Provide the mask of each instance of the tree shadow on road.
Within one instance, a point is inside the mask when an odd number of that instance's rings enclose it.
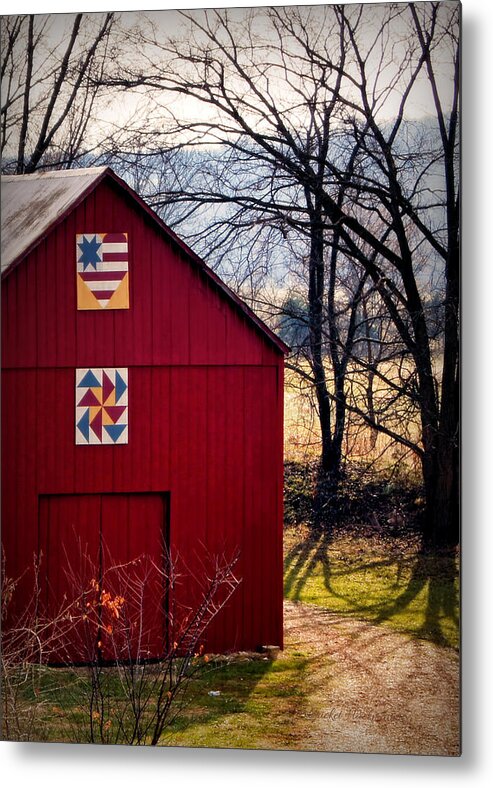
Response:
[[[398,550],[390,539],[387,548],[383,549],[381,540],[377,551],[370,540],[335,540],[324,533],[295,542],[285,557],[285,596],[289,599],[314,603],[336,614],[347,615],[377,624],[386,624],[419,638],[427,639],[444,646],[457,646],[459,625],[458,614],[459,601],[457,559],[453,551],[430,553],[420,549]]]

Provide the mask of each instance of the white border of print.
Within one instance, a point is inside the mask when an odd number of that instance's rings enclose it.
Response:
[[[10,786],[26,783],[42,788],[69,784],[71,788],[86,788],[90,784],[124,788],[145,783],[160,786],[215,788],[273,784],[288,788],[315,786],[357,786],[415,788],[417,779],[426,787],[487,786],[493,773],[493,748],[491,744],[491,723],[493,704],[491,672],[491,609],[489,581],[493,551],[493,529],[491,525],[491,447],[493,443],[491,411],[491,325],[493,282],[493,267],[488,249],[491,244],[491,191],[493,184],[491,141],[493,122],[491,94],[492,71],[491,34],[493,27],[493,4],[480,0],[463,0],[463,175],[463,225],[464,235],[463,258],[463,530],[463,754],[460,759],[444,758],[285,752],[232,751],[104,747],[73,745],[0,743],[0,757],[3,785]],[[244,1],[212,3],[189,0],[170,2],[116,0],[84,0],[62,3],[55,0],[3,0],[2,13],[42,13],[111,10],[163,10],[173,8],[244,6],[255,5]],[[286,0],[272,5],[301,4]]]

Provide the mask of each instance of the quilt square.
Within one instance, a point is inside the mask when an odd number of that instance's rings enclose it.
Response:
[[[118,309],[129,309],[128,258],[128,234],[124,233],[76,234],[77,300],[77,306],[79,310]]]
[[[76,445],[112,445],[128,443],[128,368],[85,368],[76,370],[75,392],[76,438]]]

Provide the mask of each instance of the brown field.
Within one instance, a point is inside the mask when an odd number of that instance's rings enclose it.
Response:
[[[302,462],[316,459],[320,451],[320,429],[315,398],[313,388],[292,371],[287,370],[285,379],[284,414],[284,457],[287,462]],[[347,458],[357,462],[365,461],[380,466],[403,464],[414,470],[419,470],[419,460],[415,453],[386,435],[370,427],[356,414],[348,412],[346,434],[342,454]],[[418,411],[410,407],[408,402],[392,403],[392,389],[379,379],[372,384],[375,410],[385,410],[385,426],[415,442],[419,433]],[[353,402],[364,411],[368,411],[366,395],[367,379],[362,371],[354,370],[348,374],[347,394],[349,402]],[[383,366],[381,372],[397,382],[405,374],[410,374],[410,369],[404,372],[402,368]],[[326,373],[330,381],[330,368]]]

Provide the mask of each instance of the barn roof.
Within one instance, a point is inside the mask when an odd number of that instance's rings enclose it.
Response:
[[[72,207],[80,201],[101,177],[106,168],[98,167],[81,170],[70,170],[6,176],[1,177],[1,270],[3,274],[24,257],[37,243],[41,241],[57,222],[63,218]]]
[[[172,243],[180,249],[194,266],[199,268],[226,297],[284,354],[290,349],[205,263],[193,250],[188,247],[132,189],[108,167],[94,167],[82,169],[39,172],[23,175],[9,175],[1,177],[1,269],[2,279],[70,213],[103,179],[108,178],[133,198],[140,208],[149,216]]]

